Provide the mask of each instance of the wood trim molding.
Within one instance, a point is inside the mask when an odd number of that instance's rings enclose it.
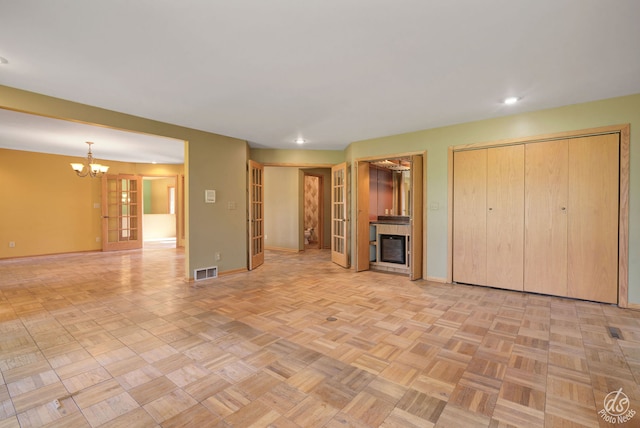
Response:
[[[219,272],[218,276],[225,276],[239,273],[248,272],[248,269],[246,268],[237,268],[239,269],[235,269]]]
[[[629,308],[640,309],[640,304],[629,304],[628,297],[629,222],[629,194],[630,172],[630,124],[623,124],[541,135],[528,137],[524,137],[487,142],[452,146],[448,147],[448,233],[447,264],[447,282],[452,282],[453,234],[453,153],[459,151],[539,142],[606,134],[619,134],[620,138],[619,155],[620,159],[619,192],[619,234],[618,239],[619,245],[618,268],[618,306],[622,308]]]
[[[591,128],[580,130],[569,131],[525,137],[521,137],[494,141],[451,146],[454,151],[468,150],[493,147],[549,141],[564,139],[590,136],[595,135],[606,134],[621,133],[624,128],[629,128],[630,124],[621,124],[595,128]]]
[[[427,240],[428,232],[427,228],[428,212],[427,200],[428,180],[428,150],[417,151],[362,157],[354,159],[351,163],[356,173],[355,179],[357,189],[357,178],[358,164],[362,162],[372,163],[373,162],[388,159],[407,158],[418,155],[422,156],[422,204],[423,208],[421,216],[422,222],[422,254],[421,258],[423,278],[427,271]],[[358,207],[356,206],[354,210],[357,218]],[[355,255],[357,251],[358,240],[356,235],[356,248]],[[356,188],[356,204],[357,202],[357,190]]]
[[[629,195],[630,173],[630,124],[622,126],[620,130],[620,138],[619,165],[620,169],[619,180],[619,243],[618,289],[618,305],[623,308],[629,307],[628,296],[628,283],[629,235]]]
[[[447,167],[448,171],[448,202],[447,200],[448,208],[448,216],[447,226],[448,230],[447,243],[447,273],[446,280],[449,284],[453,282],[453,266],[452,262],[453,258],[453,158],[453,148],[449,146],[448,151]]]
[[[297,253],[303,251],[298,249],[281,247],[271,246],[264,246],[265,250],[282,251],[282,252]]]
[[[414,155],[425,155],[426,151],[413,151],[411,152],[407,152],[390,154],[382,155],[375,155],[354,159],[354,162],[360,162],[365,161],[369,162],[378,160],[391,159],[407,157],[410,157]]]
[[[262,165],[266,167],[286,167],[309,168],[331,168],[335,164],[328,164],[300,163],[296,163],[274,162],[261,162]]]
[[[640,311],[640,304],[630,303],[632,304],[628,304],[628,309],[636,310]]]

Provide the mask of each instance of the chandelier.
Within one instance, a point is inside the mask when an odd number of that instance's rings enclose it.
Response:
[[[91,146],[94,142],[86,142],[89,146],[87,158],[84,163],[71,163],[71,167],[76,173],[80,177],[84,177],[88,176],[92,177],[97,177],[101,176],[109,170],[109,166],[102,165],[96,162],[92,155]]]

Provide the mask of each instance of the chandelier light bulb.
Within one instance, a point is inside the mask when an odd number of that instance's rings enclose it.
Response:
[[[89,148],[86,160],[84,163],[72,163],[70,164],[72,168],[76,173],[79,177],[86,177],[88,176],[92,178],[101,176],[107,172],[109,168],[109,166],[99,164],[95,160],[92,153],[91,146],[94,142],[86,142],[89,146]]]

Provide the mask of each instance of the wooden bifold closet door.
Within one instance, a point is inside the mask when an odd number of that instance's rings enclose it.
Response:
[[[486,268],[487,264],[486,243],[487,235],[486,231],[487,223],[486,213],[487,205],[486,195],[487,171],[487,149],[479,150],[462,151],[454,153],[454,164],[453,183],[454,187],[453,202],[453,278],[454,282],[482,285],[487,285],[487,275]]]
[[[454,234],[453,277],[454,281],[517,290],[523,290],[523,253],[524,201],[523,197],[524,183],[524,147],[520,145],[509,146],[458,152],[454,153]]]
[[[610,303],[617,303],[618,229],[619,137],[615,134],[602,135],[532,144],[526,146],[526,157],[525,278],[525,290],[530,291]]]
[[[453,281],[612,303],[618,303],[619,134],[599,135],[491,148],[454,152],[453,194]]]
[[[608,134],[569,140],[568,213],[568,295],[575,298],[611,303],[618,303],[618,230],[619,208],[619,135]]]
[[[527,184],[525,191],[525,251],[524,290],[528,291],[567,297],[567,210],[568,188],[568,140],[526,144],[525,180]]]
[[[523,291],[524,235],[524,145],[515,145],[488,149],[487,210],[487,283],[492,286],[507,289]]]

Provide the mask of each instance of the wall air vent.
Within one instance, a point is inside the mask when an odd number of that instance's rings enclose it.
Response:
[[[218,276],[218,270],[217,266],[212,266],[214,267],[209,267],[197,269],[194,270],[194,280],[196,281],[208,279],[213,278],[217,278]]]

